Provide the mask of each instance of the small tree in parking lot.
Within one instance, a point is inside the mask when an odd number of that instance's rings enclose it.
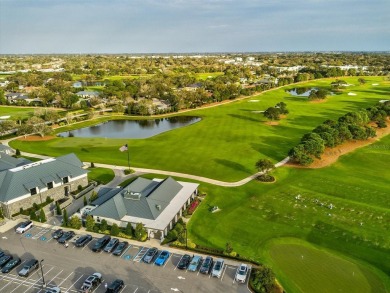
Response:
[[[45,221],[46,223],[46,217],[45,213],[41,207],[40,211],[40,215],[39,218],[40,222],[44,223]]]
[[[137,240],[143,240],[145,237],[146,239],[147,233],[142,223],[137,223],[135,230],[134,235]]]

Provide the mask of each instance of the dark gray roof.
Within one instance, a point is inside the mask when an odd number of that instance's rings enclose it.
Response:
[[[24,158],[15,158],[4,153],[0,153],[0,172],[6,170],[14,168],[20,166],[30,163],[31,163],[31,161]]]
[[[99,189],[98,194],[98,198],[91,203],[91,205],[98,206],[102,205],[104,203],[120,192],[123,188],[106,188],[102,187],[104,188]]]
[[[0,202],[6,202],[10,200],[15,199],[21,196],[29,193],[30,189],[35,187],[42,188],[47,187],[48,180],[51,180],[51,182],[60,183],[63,177],[59,176],[59,174],[63,176],[77,177],[85,174],[89,171],[82,169],[83,164],[76,156],[75,154],[70,154],[54,159],[48,159],[19,166],[15,166],[6,170],[0,171]]]
[[[121,190],[120,190],[108,200],[89,213],[95,216],[99,216],[119,220],[125,215],[135,217],[147,219],[156,219],[170,203],[183,187],[182,185],[170,177],[160,182],[139,177],[127,186]]]

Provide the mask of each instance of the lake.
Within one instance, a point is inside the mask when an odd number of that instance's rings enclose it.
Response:
[[[137,120],[113,120],[92,126],[65,132],[59,133],[58,136],[63,137],[91,137],[114,138],[126,138],[137,139],[148,138],[167,131],[190,125],[200,121],[202,118],[190,116],[178,116],[174,117],[162,118],[157,119]]]

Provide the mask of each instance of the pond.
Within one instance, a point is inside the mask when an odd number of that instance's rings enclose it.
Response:
[[[297,88],[293,88],[285,91],[287,92],[294,96],[299,96],[308,97],[313,90],[317,90],[318,88],[313,87],[307,88],[309,87],[301,87]]]
[[[300,87],[298,88],[294,88],[286,90],[285,91],[290,94],[294,96],[306,97],[310,97],[309,96],[312,91],[316,91],[319,89],[315,87]],[[334,95],[334,92],[328,92],[329,95]]]
[[[167,131],[193,124],[201,120],[199,117],[187,116],[176,116],[176,117],[142,120],[112,120],[97,125],[60,133],[57,136],[64,137],[93,137],[116,138],[126,138],[137,139],[148,138]]]

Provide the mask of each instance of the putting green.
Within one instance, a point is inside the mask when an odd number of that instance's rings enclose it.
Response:
[[[305,242],[295,240],[284,239],[271,242],[268,246],[269,259],[278,275],[285,275],[281,279],[283,285],[287,292],[314,292],[318,293],[323,292],[343,292],[354,293],[373,292],[378,293],[387,291],[378,275],[367,267],[360,264],[334,254],[327,250],[318,249]]]

